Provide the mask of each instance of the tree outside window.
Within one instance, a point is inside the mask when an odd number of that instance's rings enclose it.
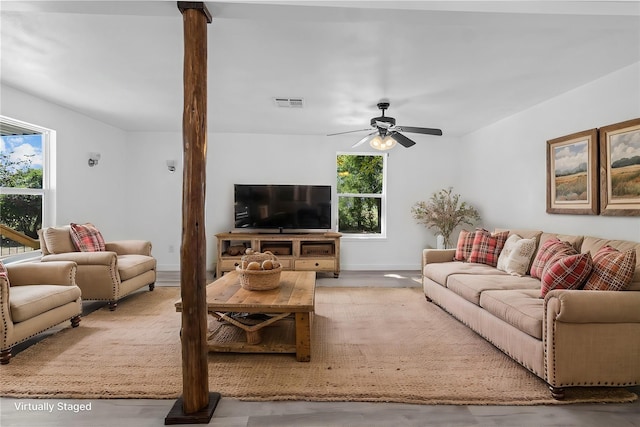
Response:
[[[386,156],[382,154],[338,154],[337,161],[338,231],[347,234],[372,235],[384,235],[385,228],[384,223],[385,185],[384,178],[385,174]]]

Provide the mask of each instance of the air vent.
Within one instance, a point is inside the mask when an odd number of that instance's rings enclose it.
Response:
[[[273,98],[276,106],[283,108],[303,108],[304,104],[303,98],[291,98],[277,97]]]

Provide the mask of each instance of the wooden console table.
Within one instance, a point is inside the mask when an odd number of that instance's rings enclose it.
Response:
[[[279,288],[265,291],[251,291],[242,289],[237,272],[233,271],[219,278],[206,287],[207,312],[213,317],[207,339],[209,351],[216,352],[261,353],[295,353],[297,361],[308,362],[311,356],[311,320],[314,310],[316,273],[309,271],[282,271]],[[247,325],[237,321],[228,313],[253,313],[268,314],[270,318],[256,325]],[[175,303],[176,311],[182,312],[182,301],[180,300]]]
[[[249,248],[262,252],[269,250],[277,256],[284,270],[302,271],[333,272],[335,278],[339,277],[340,270],[340,239],[342,235],[336,232],[292,234],[276,233],[235,233],[216,233],[217,242],[216,277],[220,277],[224,273],[234,270],[240,263],[243,250]]]

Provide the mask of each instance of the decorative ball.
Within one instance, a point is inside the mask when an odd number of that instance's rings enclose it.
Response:
[[[248,270],[261,270],[261,265],[259,262],[253,261],[249,263],[246,268]]]

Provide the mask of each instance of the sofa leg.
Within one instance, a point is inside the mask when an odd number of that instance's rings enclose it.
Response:
[[[430,303],[433,302],[432,299],[425,295],[425,299],[428,300],[426,301]]]
[[[551,392],[552,397],[556,400],[563,400],[564,398],[564,388],[560,387],[549,386],[549,388]]]
[[[149,291],[153,291],[155,288],[155,283],[151,283],[150,285],[149,283]]]
[[[9,348],[0,351],[0,364],[4,365],[9,363],[12,356],[11,352],[13,348]]]
[[[110,301],[108,304],[109,310],[111,311],[115,311],[117,307],[117,302],[115,301]]]
[[[79,326],[81,320],[80,316],[76,316],[72,318],[71,319],[71,326],[74,328]]]

